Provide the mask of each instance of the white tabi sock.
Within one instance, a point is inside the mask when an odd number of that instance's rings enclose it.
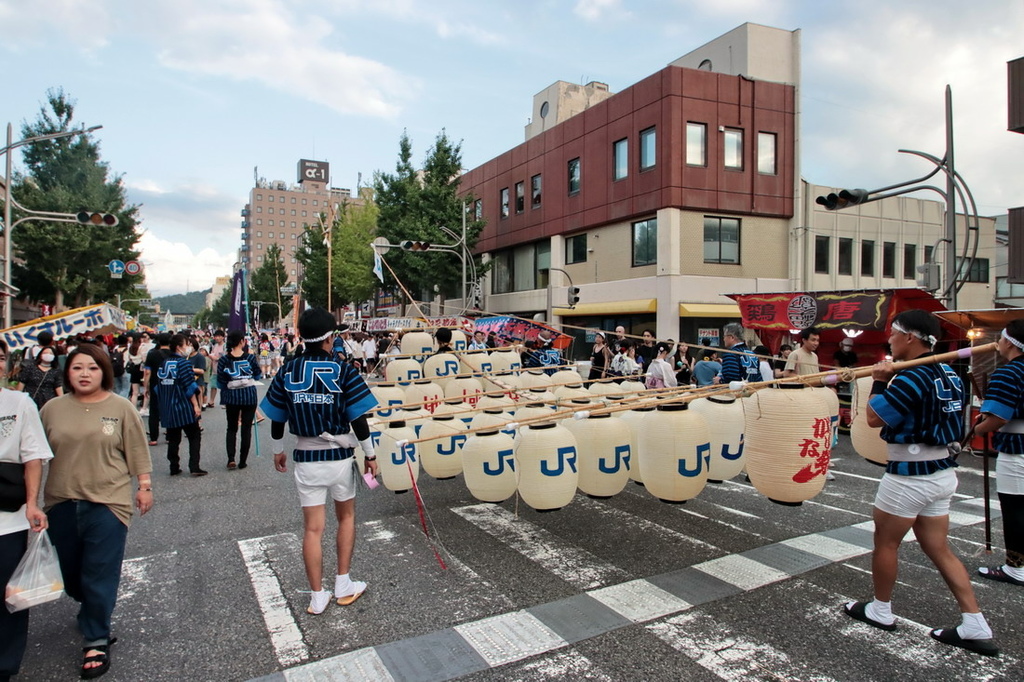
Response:
[[[985,619],[982,613],[962,613],[962,623],[957,628],[957,632],[962,639],[990,639],[993,637],[992,632]]]
[[[894,621],[891,606],[891,602],[883,602],[876,599],[866,604],[865,613],[871,619],[886,625],[891,625]]]

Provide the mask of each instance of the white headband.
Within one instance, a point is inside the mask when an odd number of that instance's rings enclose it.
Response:
[[[327,339],[333,334],[333,330],[325,333],[320,336],[313,338],[302,338],[303,342],[308,343],[312,343],[321,342]]]
[[[925,335],[918,331],[914,330],[909,330],[903,327],[898,322],[893,322],[891,326],[893,330],[902,333],[908,333],[923,341],[931,347],[932,347],[936,344],[937,340],[933,335]]]
[[[1024,351],[1024,342],[1019,341],[1008,334],[1005,328],[1001,331],[1001,336],[1013,345],[1022,351]]]

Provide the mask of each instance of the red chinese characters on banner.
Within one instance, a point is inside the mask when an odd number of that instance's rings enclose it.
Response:
[[[812,428],[812,438],[804,439],[800,445],[800,456],[810,458],[810,462],[793,476],[792,480],[797,483],[807,483],[817,476],[826,474],[829,465],[832,437],[831,418],[815,418]]]
[[[754,329],[774,329],[779,330],[804,329],[814,326],[824,329],[837,328],[857,328],[883,331],[891,299],[889,293],[880,292],[793,293],[733,295],[740,308],[744,326]]]

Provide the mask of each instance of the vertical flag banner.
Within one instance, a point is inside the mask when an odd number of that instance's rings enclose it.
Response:
[[[246,307],[245,303],[246,295],[244,277],[244,269],[240,269],[233,277],[230,309],[228,325],[228,331],[244,331],[246,328]]]
[[[383,285],[384,282],[382,257],[374,247],[374,263],[373,272]]]

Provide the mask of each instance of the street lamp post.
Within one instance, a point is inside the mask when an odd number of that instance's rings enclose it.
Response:
[[[76,136],[90,133],[103,127],[99,126],[30,137],[14,142],[12,125],[8,123],[7,127],[6,146],[0,149],[0,154],[5,154],[5,178],[3,215],[4,235],[4,272],[3,283],[9,290],[13,290],[11,270],[11,238],[14,227],[22,222],[35,219],[57,222],[78,222],[76,215],[56,212],[31,211],[16,203],[11,193],[12,151],[17,148],[38,142]],[[5,299],[4,325],[6,329],[12,326],[12,312],[13,292],[9,291]],[[12,223],[12,209],[15,205],[28,215]]]
[[[278,322],[280,322],[283,317],[283,310],[280,304],[276,302],[256,301],[249,301],[250,304],[255,307],[256,311],[256,320],[258,324],[259,320],[259,310],[262,305],[273,305],[277,307],[279,312]]]

